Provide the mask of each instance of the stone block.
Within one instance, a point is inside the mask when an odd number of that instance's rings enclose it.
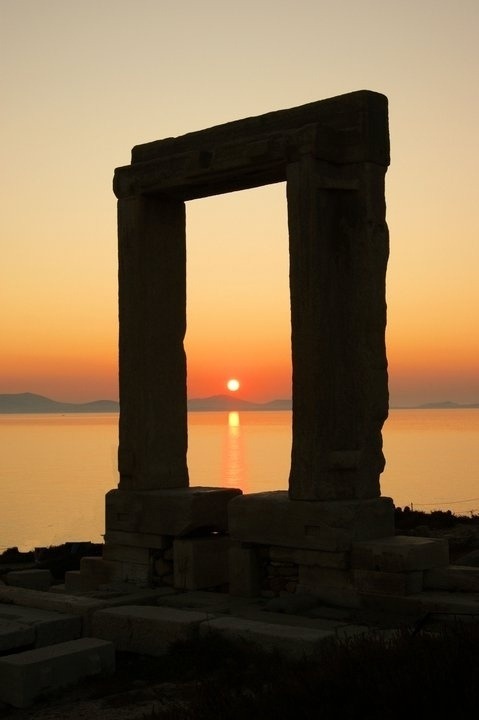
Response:
[[[173,564],[174,570],[174,586],[178,589],[197,590],[209,588],[228,583],[228,552],[230,544],[229,536],[214,535],[206,537],[184,538],[176,539],[173,544],[174,560]]]
[[[65,581],[64,588],[66,593],[80,593],[92,591],[97,589],[100,582],[97,577],[86,574],[79,571],[65,571]]]
[[[150,551],[148,547],[141,547],[115,544],[107,542],[103,549],[103,558],[105,561],[109,561],[129,562],[139,564],[149,564],[150,560]]]
[[[423,571],[397,572],[386,572],[370,570],[354,570],[353,573],[355,585],[360,593],[386,595],[409,595],[419,593],[423,590]]]
[[[42,648],[27,651],[0,658],[0,700],[18,708],[28,707],[38,698],[51,693],[59,689],[76,683],[84,677],[101,674],[113,674],[115,667],[115,659],[113,643],[91,638],[82,638]]]
[[[229,549],[229,592],[232,596],[247,597],[254,597],[260,594],[261,570],[258,554],[253,547],[246,547],[239,543],[233,543]]]
[[[140,564],[142,563],[124,562],[118,562],[118,578],[125,582],[129,582],[141,585],[146,586],[150,583],[152,572],[152,567],[150,563]]]
[[[67,571],[65,574],[65,581],[66,591],[69,593],[86,592],[96,590],[100,584],[111,582],[120,577],[120,567],[114,562],[104,560],[102,557],[86,557],[80,559],[80,571]]]
[[[35,631],[32,626],[12,620],[4,619],[3,616],[0,620],[0,654],[4,654],[23,647],[30,646],[34,646],[35,640]]]
[[[299,566],[299,583],[302,585],[324,585],[341,589],[345,588],[350,590],[353,586],[353,580],[351,571],[332,568],[326,568],[318,566],[308,566]]]
[[[356,569],[373,570],[387,572],[407,572],[447,566],[449,561],[448,540],[395,535],[387,537],[353,543],[351,558],[351,566]]]
[[[326,639],[334,638],[334,631],[289,625],[279,625],[271,623],[234,617],[222,617],[213,619],[207,623],[203,623],[200,627],[200,635],[206,637],[213,632],[233,641],[248,641],[257,645],[266,652],[277,652],[289,658],[294,657],[298,659],[314,653],[320,643]]]
[[[28,570],[17,570],[8,572],[6,576],[7,585],[45,591],[49,589],[52,583],[52,576],[50,570],[46,569],[30,569]]]
[[[41,647],[78,638],[82,635],[82,621],[78,616],[35,608],[10,605],[0,605],[0,620],[5,623],[19,625],[29,630],[28,637],[33,638],[27,643],[35,647]]]
[[[339,607],[352,608],[359,607],[360,603],[359,595],[354,585],[351,571],[332,568],[327,568],[305,565],[307,566],[299,566],[299,575],[297,591],[298,594],[312,594],[325,604]]]
[[[130,533],[179,536],[187,535],[198,529],[207,528],[226,531],[228,526],[227,508],[230,501],[242,493],[239,489],[220,488],[192,487],[166,490],[139,491],[112,490],[106,494],[106,529],[108,538],[112,530]]]
[[[308,501],[290,500],[287,491],[275,491],[242,496],[232,499],[228,507],[229,520],[229,531],[232,539],[247,543],[253,543],[319,550],[334,553],[348,552],[353,541],[382,537],[394,533],[394,507],[391,498],[379,498],[363,500],[328,501]]]
[[[206,613],[163,607],[125,605],[96,612],[92,621],[92,633],[95,637],[113,641],[117,650],[138,653],[155,656],[160,656],[167,653],[169,646],[176,641],[189,639],[197,635],[199,625],[209,617]]]
[[[346,569],[350,568],[350,553],[345,551],[341,552],[330,552],[318,550],[310,550],[272,546],[270,546],[268,555],[270,560],[280,562],[291,562],[300,565],[314,565],[327,568]]]
[[[166,595],[157,600],[158,605],[184,610],[203,612],[210,616],[214,614],[229,614],[239,606],[250,604],[247,600],[239,600],[226,593],[199,590],[195,591],[183,592]]]
[[[165,560],[162,557],[158,559],[154,560],[153,567],[154,575],[158,577],[163,577],[172,574],[173,566],[173,562]]]
[[[151,533],[133,532],[129,532],[112,530],[108,530],[105,535],[105,544],[114,544],[133,547],[143,548],[147,548],[155,550],[163,550],[169,547],[172,541],[171,537],[163,535],[159,535]]]
[[[425,571],[424,576],[424,588],[430,590],[439,590],[453,592],[479,593],[479,568],[471,566],[458,566],[453,565],[443,568],[435,568]],[[477,610],[479,613],[479,603]]]

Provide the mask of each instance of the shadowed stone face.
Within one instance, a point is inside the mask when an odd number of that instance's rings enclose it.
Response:
[[[183,345],[186,323],[185,200],[286,180],[289,230],[293,384],[293,439],[289,494],[291,500],[355,500],[379,497],[379,477],[384,465],[381,430],[388,408],[387,367],[384,338],[386,322],[385,277],[388,254],[388,233],[385,220],[384,177],[390,159],[386,97],[366,90],[133,148],[131,165],[116,170],[114,186],[119,202],[120,368],[120,488],[124,490],[157,490],[188,487],[187,450],[186,367]]]

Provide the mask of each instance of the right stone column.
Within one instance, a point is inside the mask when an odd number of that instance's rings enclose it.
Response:
[[[388,231],[385,218],[384,180],[386,168],[377,164],[331,165],[307,155],[287,166],[287,188],[290,247],[290,272],[293,384],[293,432],[289,495],[293,500],[339,500],[380,497],[379,477],[384,467],[381,429],[388,413],[388,385],[385,343],[386,314],[385,279],[389,248]]]

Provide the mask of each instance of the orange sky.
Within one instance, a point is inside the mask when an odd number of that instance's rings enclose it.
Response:
[[[132,145],[364,88],[389,96],[392,163],[387,176],[387,214],[392,242],[387,282],[389,363],[391,404],[401,405],[438,400],[479,401],[479,335],[477,328],[479,297],[479,218],[476,194],[479,186],[478,93],[477,89],[479,6],[476,0],[388,0],[343,0],[333,4],[315,0],[247,0],[236,6],[216,0],[165,2],[154,0],[84,0],[81,4],[68,0],[22,0],[0,4],[0,57],[2,64],[3,136],[0,292],[2,356],[0,360],[0,392],[34,392],[73,402],[117,397],[117,304],[116,203],[110,186],[114,167],[128,164]],[[227,378],[237,376],[243,383],[239,393],[247,399],[266,400],[290,395],[290,341],[285,187],[281,185],[188,203],[188,327],[187,338],[189,394],[194,397],[224,392]]]

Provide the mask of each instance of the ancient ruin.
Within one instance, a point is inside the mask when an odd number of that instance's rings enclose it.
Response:
[[[385,280],[388,252],[384,183],[389,157],[387,98],[374,92],[361,91],[134,147],[131,165],[115,170],[114,191],[118,199],[119,262],[120,375],[119,488],[107,493],[104,559],[92,558],[83,562],[80,587],[112,579],[187,590],[221,588],[234,595],[307,591],[333,603],[356,605],[361,592],[376,581],[380,566],[378,538],[385,553],[410,558],[390,587],[411,591],[419,582],[410,559],[411,543],[395,540],[393,500],[380,496],[379,478],[384,466],[381,430],[388,413]],[[187,460],[187,384],[184,339],[186,327],[186,256],[185,201],[282,181],[286,181],[289,231],[293,390],[292,451],[289,490],[245,495],[238,489],[189,487]],[[419,551],[429,553],[426,567],[447,563],[443,544],[432,541]],[[370,554],[377,558],[371,570]]]
[[[7,568],[0,580],[0,599],[3,621],[0,630],[0,702],[22,708],[92,675],[113,673],[116,651],[157,656],[165,655],[173,642],[219,635],[230,641],[246,640],[290,658],[314,657],[322,643],[361,636],[372,630],[376,640],[387,614],[386,635],[388,645],[394,628],[414,627],[414,635],[429,620],[435,633],[440,623],[478,618],[479,567],[449,564],[448,539],[395,535],[393,500],[380,496],[379,477],[384,465],[381,430],[388,411],[385,284],[388,244],[383,183],[389,160],[387,99],[377,93],[362,91],[135,147],[131,165],[116,170],[114,189],[118,198],[120,327],[120,402],[119,487],[106,495],[106,531],[102,557],[82,557],[79,570],[67,570],[64,584],[52,584],[51,570]],[[281,181],[286,181],[289,225],[293,390],[293,437],[289,490],[243,495],[240,489],[188,487],[186,361],[183,345],[186,323],[185,204],[187,200]]]

